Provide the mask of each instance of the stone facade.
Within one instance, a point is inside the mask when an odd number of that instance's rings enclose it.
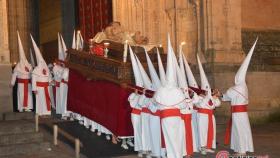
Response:
[[[7,9],[7,1],[5,0],[0,0],[0,31],[0,63],[10,63],[10,53],[9,48],[8,31],[8,26]]]

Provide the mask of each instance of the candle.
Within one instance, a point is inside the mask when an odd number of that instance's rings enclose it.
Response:
[[[79,37],[80,33],[80,30],[78,30],[77,32],[76,39],[77,37],[76,42],[76,50],[80,50],[81,46],[81,42],[80,44],[81,40],[80,42],[80,35]]]
[[[180,54],[182,51],[183,45],[187,44],[185,43],[187,42],[181,42],[180,46],[179,47]]]
[[[126,39],[124,46],[123,58],[123,62],[126,62],[127,58],[127,52],[128,46],[128,42]]]
[[[104,57],[107,58],[108,56],[108,50],[109,52],[108,48],[110,43],[106,42],[104,44],[105,49],[104,50]]]

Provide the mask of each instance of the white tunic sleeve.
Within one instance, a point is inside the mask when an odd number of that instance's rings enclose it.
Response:
[[[221,101],[231,101],[231,99],[227,93],[223,94],[221,99],[223,100]]]
[[[158,109],[158,107],[156,103],[152,98],[148,107],[151,112],[155,113]]]
[[[212,101],[215,107],[219,107],[221,104],[221,102],[219,98],[213,98]]]

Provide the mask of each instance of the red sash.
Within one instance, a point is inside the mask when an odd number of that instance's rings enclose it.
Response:
[[[231,137],[232,120],[232,113],[245,112],[247,112],[247,105],[234,105],[232,106],[231,107],[231,116],[229,121],[228,122],[226,130],[224,144],[227,145],[229,144]]]
[[[140,109],[132,108],[132,112],[130,113],[134,114],[139,115],[141,114],[141,110]]]
[[[43,87],[44,89],[46,102],[47,106],[47,110],[50,111],[51,110],[50,107],[51,107],[50,102],[50,97],[48,89],[49,83],[47,82],[36,82],[36,85],[39,87]]]
[[[60,81],[65,84],[68,84],[68,81],[66,81],[63,79]]]
[[[186,143],[186,147],[187,155],[192,155],[193,153],[193,143],[192,128],[192,123],[191,125],[192,118],[192,114],[182,114],[182,119],[184,120],[185,128]]]
[[[199,110],[199,108],[195,106],[192,108],[195,110]]]
[[[55,80],[55,85],[56,87],[60,87],[60,82],[56,81]]]
[[[23,103],[23,107],[27,107],[28,105],[28,84],[30,83],[30,79],[25,79],[17,78],[18,83],[20,83],[24,84],[24,96]]]
[[[213,110],[209,109],[207,109],[199,108],[198,113],[203,113],[208,115],[208,126],[207,141],[207,148],[210,149],[212,148],[213,141],[214,135],[213,117]]]
[[[146,107],[142,108],[142,111],[141,112],[153,115],[154,116],[160,116],[160,111],[158,110],[154,113],[149,109]]]
[[[161,120],[168,117],[181,117],[181,114],[179,109],[165,109],[160,111],[160,116]],[[164,148],[165,148],[165,143],[164,136],[162,130],[161,131],[161,147]],[[162,125],[161,126],[162,128]]]

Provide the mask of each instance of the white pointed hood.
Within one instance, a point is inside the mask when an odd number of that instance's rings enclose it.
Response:
[[[197,54],[197,58],[199,69],[201,81],[201,89],[207,91],[208,96],[211,96],[211,88],[207,78],[201,62],[199,57]]]
[[[185,68],[187,74],[188,84],[190,87],[199,88],[195,78],[186,59],[184,54],[182,54],[184,64]]]
[[[180,48],[179,57],[179,62],[180,74],[181,78],[182,76],[183,84],[187,86],[187,81],[185,71],[183,59],[183,54],[182,47]]]
[[[176,64],[178,63],[173,63],[177,61],[173,59],[175,58],[174,57],[176,58],[172,47],[169,34],[168,35],[168,46],[167,50],[168,48],[167,60],[166,77],[166,86],[176,87],[177,86],[176,69]]]
[[[30,49],[30,58],[32,67],[35,67],[36,66],[34,57],[32,51],[31,47]]]
[[[151,90],[156,90],[161,86],[161,82],[156,71],[152,62],[145,48],[145,52],[147,61],[148,67],[152,82],[153,86],[153,89]]]
[[[60,37],[60,35],[58,32],[58,59],[62,61],[64,61],[65,58],[62,45]]]
[[[26,58],[24,50],[22,44],[19,33],[17,30],[18,42],[19,53],[20,61],[18,61],[26,64],[29,64],[28,60]]]
[[[152,83],[145,70],[143,66],[137,56],[135,54],[136,59],[140,72],[140,73],[142,77],[145,89],[152,90],[153,86],[152,88]]]
[[[24,50],[22,44],[20,37],[19,32],[17,32],[18,40],[19,56],[19,61],[16,66],[14,70],[15,71],[16,71],[20,72],[24,74],[28,74],[32,71],[32,67],[26,58]]]
[[[184,104],[187,104],[184,101],[186,97],[183,92],[177,85],[177,75],[176,71],[179,71],[179,67],[177,63],[176,58],[173,51],[171,44],[169,34],[168,36],[168,50],[167,59],[166,78],[166,84],[159,88],[154,95],[154,97],[153,97],[155,101],[163,105],[164,108],[171,107],[175,106],[175,108]],[[180,77],[179,80],[181,79]]]
[[[161,84],[164,85],[166,84],[166,75],[163,65],[159,52],[159,51],[157,47],[157,55],[158,65],[160,78]]]
[[[41,65],[46,66],[47,66],[47,65],[44,59],[43,58],[41,53],[38,47],[33,38],[31,34],[30,34],[33,46],[35,53],[37,64],[37,66]]]
[[[134,76],[136,86],[141,87],[143,87],[144,84],[142,78],[137,62],[135,58],[135,56],[130,46],[129,45],[130,52],[129,50],[131,62]],[[131,93],[128,99],[130,103],[131,106],[134,107],[138,106],[140,95],[136,93]]]
[[[180,67],[177,66],[177,73],[178,83],[179,87],[183,89],[185,94],[187,98],[189,98],[188,87],[186,76],[184,66],[182,54],[183,53],[181,48],[179,56],[179,63]]]
[[[76,49],[76,34],[75,30],[74,30],[72,42],[72,49]]]
[[[62,35],[60,34],[61,41],[62,45],[62,48],[64,53],[65,59],[67,55],[67,52],[66,54],[67,48],[65,42]]]
[[[130,52],[129,50],[131,62],[134,75],[135,81],[136,86],[141,87],[143,87],[144,84],[142,78],[138,65],[133,52],[130,46],[129,45]]]
[[[235,85],[242,84],[242,83],[246,83],[246,75],[248,67],[250,63],[251,58],[255,48],[256,44],[258,40],[258,37],[255,41],[255,42],[251,48],[248,54],[244,60],[242,64],[237,72],[235,76]]]

